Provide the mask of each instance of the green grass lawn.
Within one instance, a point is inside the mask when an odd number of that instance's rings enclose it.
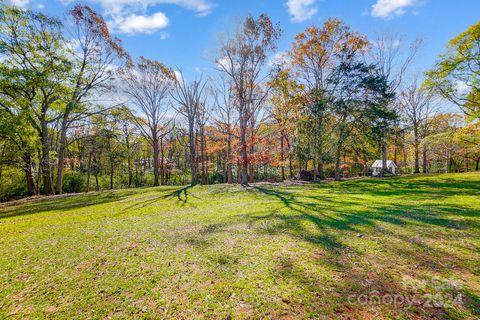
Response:
[[[480,173],[356,180],[332,183],[285,186],[260,185],[245,189],[238,186],[217,185],[188,188],[165,187],[105,192],[0,208],[0,318],[113,319],[117,318],[234,319],[291,319],[295,318],[346,319],[478,319],[480,315]]]

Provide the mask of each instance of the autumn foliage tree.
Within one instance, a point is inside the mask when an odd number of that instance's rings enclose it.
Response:
[[[271,89],[270,94],[270,106],[269,113],[276,125],[280,142],[279,151],[279,162],[281,170],[281,176],[282,180],[286,179],[285,171],[286,157],[289,161],[290,177],[292,177],[293,168],[292,167],[292,145],[295,133],[296,126],[298,122],[299,113],[302,106],[306,104],[305,96],[302,93],[304,89],[303,85],[298,83],[292,78],[291,69],[280,64],[275,67],[275,70],[268,84]]]
[[[249,122],[253,114],[255,106],[258,105],[259,101],[265,99],[267,93],[259,94],[264,83],[265,76],[262,72],[267,60],[268,54],[276,50],[276,44],[282,33],[279,26],[273,24],[267,15],[263,14],[256,18],[251,16],[247,16],[238,28],[234,35],[221,40],[216,61],[219,69],[228,76],[231,81],[233,91],[236,97],[236,106],[238,113],[239,121],[242,167],[242,173],[241,182],[244,186],[248,184],[248,165],[249,167],[247,133]]]
[[[312,117],[312,130],[314,137],[314,150],[315,176],[319,175],[321,179],[324,178],[323,165],[324,146],[326,137],[325,124],[334,97],[336,85],[332,79],[337,75],[338,67],[343,63],[345,58],[353,60],[354,56],[348,56],[347,51],[354,53],[365,48],[368,42],[365,38],[350,30],[348,26],[338,19],[328,19],[321,28],[314,26],[309,27],[303,32],[296,35],[289,54],[295,74],[303,85],[305,90],[305,95],[308,99],[306,106],[309,110]]]
[[[168,101],[176,79],[174,71],[158,61],[140,57],[134,65],[128,67],[121,72],[121,78],[124,84],[123,89],[126,94],[129,98],[129,104],[140,112],[139,116],[133,116],[139,130],[152,147],[153,155],[154,186],[158,186],[160,182],[159,159],[160,161],[160,139],[171,131],[171,125],[173,118],[169,111],[169,103]]]

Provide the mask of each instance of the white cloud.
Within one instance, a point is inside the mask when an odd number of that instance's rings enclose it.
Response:
[[[80,40],[76,39],[71,39],[66,42],[66,48],[72,52],[73,52],[77,51],[80,47],[81,43],[80,44]]]
[[[144,15],[138,15],[132,14],[125,17],[117,17],[110,25],[114,31],[125,34],[129,34],[144,33],[149,34],[153,33],[158,30],[165,28],[169,24],[169,20],[163,12],[158,12],[150,16]]]
[[[209,0],[85,0],[88,2],[100,5],[103,9],[109,25],[115,33],[120,33],[131,34],[144,33],[149,34],[166,27],[169,23],[168,17],[162,12],[157,11],[156,13],[150,15],[148,12],[149,8],[164,4],[171,5],[176,5],[196,12],[197,16],[205,16],[211,13],[213,6]],[[59,0],[65,4],[70,4],[77,0]],[[168,38],[168,33],[160,33],[161,40]],[[17,1],[29,1],[27,0],[14,0]]]
[[[287,52],[283,51],[281,51],[276,53],[275,54],[270,60],[269,63],[270,66],[284,65],[287,65],[291,63],[291,60]]]
[[[145,12],[148,8],[156,5],[165,4],[177,5],[190,10],[196,11],[198,15],[203,16],[210,14],[214,6],[207,0],[88,0],[88,2],[96,3],[102,6],[105,10],[107,15],[121,15],[125,16],[127,12],[135,11],[133,12],[143,11]],[[75,0],[60,0],[66,4],[75,2]]]
[[[17,7],[22,9],[26,9],[29,3],[29,0],[10,0],[11,4]]]
[[[216,63],[219,69],[223,70],[231,70],[233,66],[232,65],[231,60],[227,57],[223,57],[219,59],[217,59]]]
[[[182,82],[183,80],[183,76],[181,72],[177,70],[174,70],[174,74],[176,79],[178,82]]]
[[[291,22],[303,22],[311,18],[318,12],[318,8],[315,5],[316,0],[288,0],[285,4],[291,17]]]
[[[455,90],[456,90],[458,94],[462,95],[466,94],[471,91],[471,87],[465,82],[461,81],[457,81],[455,85]]]
[[[169,34],[167,32],[163,31],[160,33],[160,39],[163,40],[167,40],[165,39],[169,38]]]
[[[386,18],[390,18],[394,16],[399,16],[403,15],[408,7],[414,7],[420,5],[419,0],[378,0],[372,7],[371,15],[374,17]]]

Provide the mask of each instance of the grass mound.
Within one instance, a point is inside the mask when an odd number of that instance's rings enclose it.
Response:
[[[280,319],[329,317],[334,318],[477,319],[480,314],[480,174],[469,173],[445,175],[356,180],[336,183],[283,186],[260,185],[247,189],[237,186],[218,185],[187,188],[163,187],[98,193],[4,207],[0,209],[0,318],[111,318],[244,319],[271,318]]]

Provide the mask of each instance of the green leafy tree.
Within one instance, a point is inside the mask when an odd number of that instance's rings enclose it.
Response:
[[[429,88],[437,92],[445,98],[458,106],[468,115],[475,118],[480,118],[480,22],[478,22],[448,42],[446,46],[446,52],[439,56],[439,60],[430,71],[426,73],[427,78],[424,85]]]
[[[71,70],[72,64],[68,59],[64,46],[64,38],[62,32],[62,24],[59,20],[28,10],[21,10],[15,7],[1,6],[0,11],[0,53],[2,60],[0,67],[0,90],[1,102],[0,106],[12,114],[22,113],[38,134],[41,145],[41,155],[40,164],[43,180],[43,187],[46,194],[54,193],[53,187],[52,166],[50,158],[51,147],[50,126],[59,119],[63,105],[62,97],[67,92],[66,77]]]

